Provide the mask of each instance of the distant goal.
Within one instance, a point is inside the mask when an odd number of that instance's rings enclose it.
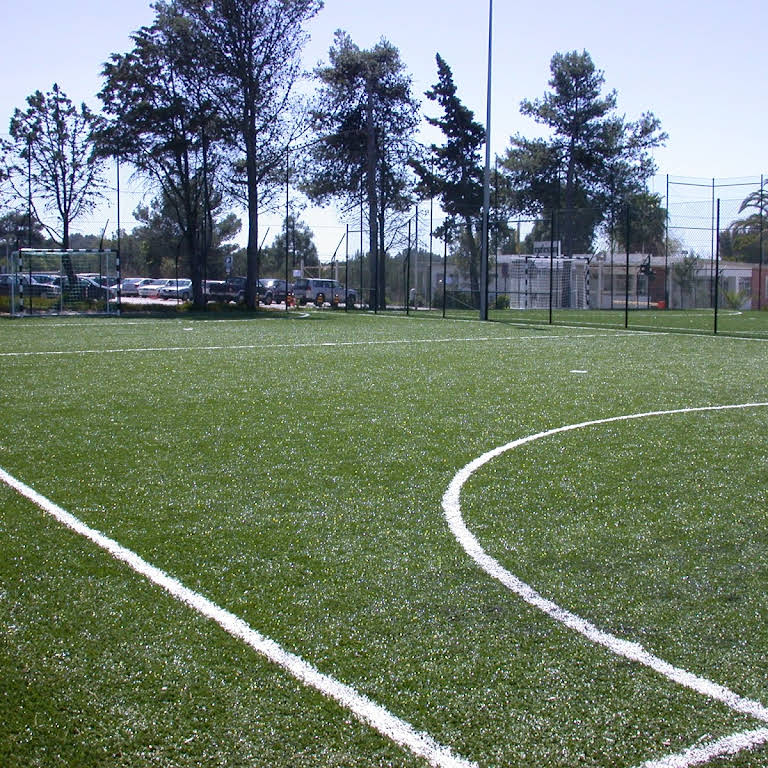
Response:
[[[7,312],[13,317],[47,314],[95,314],[118,315],[120,311],[120,275],[119,254],[117,250],[21,249],[11,254],[5,271],[0,276],[0,311]]]

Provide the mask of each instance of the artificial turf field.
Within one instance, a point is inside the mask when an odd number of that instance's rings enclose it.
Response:
[[[441,748],[422,757],[395,734],[313,687],[68,527],[6,482],[0,484],[0,766],[415,766],[419,765],[661,767],[707,764],[743,768],[768,765],[768,603],[764,591],[768,575],[768,339],[720,335],[623,332],[622,328],[528,325],[320,311],[248,317],[149,319],[30,319],[0,322],[1,470],[130,551],[336,682],[344,684]],[[461,518],[488,558],[561,609],[702,683],[687,687],[655,667],[620,656],[527,601],[472,559],[448,523],[445,497],[458,472],[491,449],[564,426],[652,412],[543,436],[504,451],[467,476],[459,494]],[[732,405],[750,406],[721,410],[682,410]]]

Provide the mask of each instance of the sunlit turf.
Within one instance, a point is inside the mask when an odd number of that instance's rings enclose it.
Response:
[[[0,323],[4,436],[0,441],[0,466],[77,516],[135,551],[326,672],[344,681],[480,766],[631,766],[760,724],[595,647],[525,604],[473,565],[447,529],[439,502],[451,478],[467,462],[490,448],[552,427],[633,412],[768,400],[765,343],[709,336],[628,334],[598,329],[316,312],[247,319],[36,320]],[[262,659],[0,485],[0,576],[3,646],[0,656],[0,766],[169,766],[414,766],[424,764]],[[666,659],[759,700],[766,701],[766,453],[767,408],[746,411],[657,417],[555,435],[497,459],[472,478],[463,495],[468,522],[491,553],[544,594],[619,636],[639,642]],[[730,759],[727,766],[763,766],[766,753],[760,750]]]
[[[716,318],[714,310],[706,308],[687,310],[632,309],[626,313],[624,309],[578,310],[554,308],[551,313],[546,309],[524,310],[489,310],[490,319],[498,322],[517,323],[550,324],[569,325],[579,325],[640,330],[703,333],[720,334],[768,338],[768,311],[741,311],[729,309],[719,309]],[[465,312],[464,315],[477,317],[478,313]],[[454,313],[449,313],[451,317],[458,316]]]

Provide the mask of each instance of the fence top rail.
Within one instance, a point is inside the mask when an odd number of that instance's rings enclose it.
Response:
[[[17,252],[25,255],[28,254],[90,254],[113,253],[117,253],[117,249],[57,249],[35,248],[22,248]]]

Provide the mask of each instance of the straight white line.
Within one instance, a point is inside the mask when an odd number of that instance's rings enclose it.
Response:
[[[724,686],[670,664],[646,650],[642,645],[622,639],[598,627],[546,598],[506,569],[496,560],[486,553],[476,537],[469,531],[462,517],[460,502],[461,489],[474,472],[493,459],[512,449],[545,437],[591,426],[665,415],[762,407],[768,406],[768,401],[732,405],[685,408],[632,414],[606,418],[559,427],[518,439],[489,451],[469,463],[454,476],[443,497],[442,504],[449,527],[466,552],[481,568],[531,605],[595,643],[601,645],[617,655],[641,664],[681,685],[724,704],[737,712],[768,723],[768,708],[758,701],[743,697]],[[667,764],[676,768],[685,768],[698,764],[678,755],[668,759],[678,761]],[[701,753],[690,753],[691,758],[701,762]],[[764,729],[760,729],[757,743],[763,743]],[[657,765],[649,762],[644,768]],[[746,739],[743,744],[754,744]],[[719,753],[713,752],[711,759]]]
[[[450,749],[439,744],[428,734],[418,731],[411,725],[342,682],[321,672],[298,656],[282,648],[279,644],[251,628],[245,621],[185,586],[181,582],[143,560],[139,555],[87,525],[0,468],[0,480],[25,497],[66,526],[91,541],[140,574],[204,616],[214,621],[228,633],[242,641],[309,687],[313,688],[352,712],[357,718],[397,744],[409,750],[437,768],[477,768],[475,763],[453,754]]]
[[[314,342],[283,344],[213,345],[207,346],[180,346],[160,347],[66,350],[19,352],[1,352],[0,357],[58,356],[81,355],[172,352],[260,350],[322,348],[327,347],[343,347],[430,344],[532,340],[548,341],[608,337],[616,337],[616,333],[592,333],[544,336],[538,335],[533,336],[477,337],[425,339],[404,339],[337,342]]]

